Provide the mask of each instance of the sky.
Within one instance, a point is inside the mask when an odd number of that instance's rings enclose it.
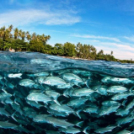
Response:
[[[51,39],[46,43],[53,45],[57,43],[61,43],[70,42],[76,45],[79,41],[83,44],[88,44],[92,45],[97,48],[97,52],[103,49],[105,54],[110,54],[112,50],[115,58],[124,59],[134,59],[134,0],[74,0],[2,0],[0,6],[0,27],[5,26],[7,27],[12,24],[16,28],[22,29],[24,31],[28,31],[32,34],[34,32],[41,34],[50,35]]]

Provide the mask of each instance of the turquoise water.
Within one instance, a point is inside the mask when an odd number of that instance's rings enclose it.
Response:
[[[86,133],[93,134],[101,133],[112,134],[125,134],[134,133],[134,84],[134,64],[124,64],[116,62],[98,61],[75,60],[33,52],[18,52],[14,53],[6,52],[0,52],[0,133],[18,133],[55,134],[74,133],[82,134]]]

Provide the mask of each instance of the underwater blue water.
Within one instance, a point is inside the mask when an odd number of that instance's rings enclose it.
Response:
[[[123,63],[107,61],[101,61],[75,60],[34,52],[17,52],[13,53],[0,51],[0,56],[0,134],[11,133],[16,133],[49,134],[67,134],[71,133],[76,134],[98,134],[134,134],[134,64]]]

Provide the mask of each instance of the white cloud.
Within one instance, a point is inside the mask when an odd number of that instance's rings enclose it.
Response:
[[[117,38],[108,37],[102,36],[89,35],[85,35],[73,34],[72,36],[76,37],[85,38],[98,39],[112,40],[113,41],[119,42],[121,41]]]
[[[80,17],[77,16],[70,11],[69,13],[69,11],[65,11],[64,9],[64,11],[58,10],[54,12],[50,11],[43,10],[29,9],[28,10],[24,9],[25,10],[13,10],[9,12],[4,13],[0,13],[0,26],[14,24],[12,25],[19,26],[23,26],[29,24],[33,24],[31,23],[37,24],[54,25],[64,25],[62,24],[69,25],[74,24],[78,22],[80,22]]]
[[[94,45],[97,49],[97,51],[100,51],[101,49],[104,50],[105,55],[106,54],[110,54],[111,52],[112,51],[113,51],[113,55],[116,57],[114,58],[123,59],[129,60],[132,59],[134,60],[134,48],[130,46],[133,44],[123,43],[125,42],[119,43],[104,42],[98,41],[95,45],[95,41],[94,44]]]
[[[113,52],[113,54],[115,57],[116,58],[124,60],[128,60],[133,59],[134,60],[133,56],[134,58],[134,53],[127,50],[126,51],[121,49],[121,48],[116,49],[118,48],[112,48],[101,46],[96,46],[97,50],[102,50],[100,49],[104,50],[105,55],[106,54],[110,54],[112,50]]]
[[[129,37],[125,36],[124,37],[124,38],[130,41],[134,42],[134,36]]]

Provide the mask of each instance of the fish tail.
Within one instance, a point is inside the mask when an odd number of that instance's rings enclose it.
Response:
[[[85,86],[86,84],[87,88],[90,88],[88,84],[88,81],[85,81]]]
[[[133,90],[134,86],[132,86],[129,90],[131,93]]]
[[[87,130],[89,127],[88,125],[85,129],[84,127],[83,133],[85,134],[89,134],[87,131]]]
[[[84,121],[81,121],[77,123],[76,126],[80,127],[80,129],[83,125]]]
[[[16,118],[14,116],[16,112],[16,110],[11,116],[12,119],[17,122]]]
[[[77,110],[79,111],[76,111],[76,115],[81,119],[81,118],[80,114],[81,110]]]

